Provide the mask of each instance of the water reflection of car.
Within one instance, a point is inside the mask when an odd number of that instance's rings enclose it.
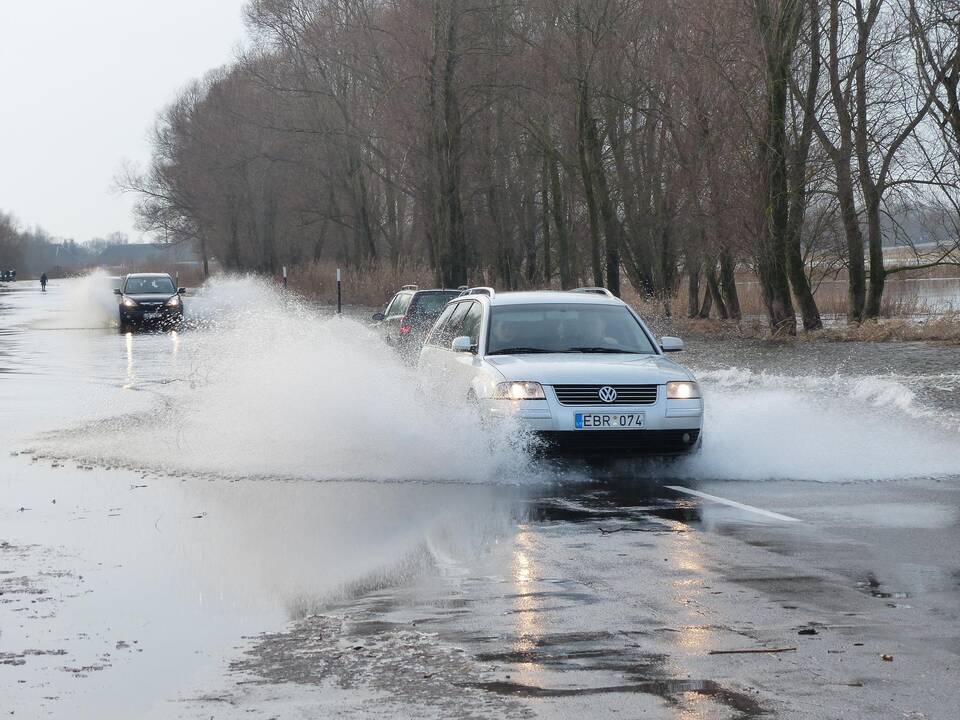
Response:
[[[169,275],[160,273],[137,273],[127,275],[123,281],[122,287],[113,290],[119,297],[119,321],[122,330],[134,326],[149,326],[171,327],[179,324],[183,316],[183,302],[181,295],[186,292],[185,288],[177,288]]]
[[[498,294],[491,289],[477,289],[449,303],[430,332],[420,354],[419,369],[422,379],[476,405],[485,417],[514,416],[538,434],[547,448],[563,454],[609,458],[642,455],[682,455],[700,447],[703,405],[698,385],[689,370],[665,357],[665,353],[682,350],[683,344],[679,338],[662,337],[658,342],[634,309],[607,292],[518,292]]]
[[[434,289],[420,289],[415,285],[407,285],[393,295],[380,312],[374,314],[372,319],[376,322],[386,342],[405,357],[414,360],[428,332],[448,301],[458,296],[462,290]]]

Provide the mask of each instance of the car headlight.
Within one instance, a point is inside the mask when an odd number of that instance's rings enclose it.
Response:
[[[136,307],[137,303],[129,297],[125,297],[122,302],[122,305],[129,308]]]
[[[175,295],[166,302],[166,306],[171,307],[176,307],[180,305],[181,301],[179,297]]]
[[[494,399],[513,400],[541,400],[546,398],[542,387],[538,382],[524,381],[515,381],[498,383],[493,394]]]
[[[696,382],[688,381],[672,381],[667,383],[667,399],[673,399],[680,400],[701,398],[699,387]]]

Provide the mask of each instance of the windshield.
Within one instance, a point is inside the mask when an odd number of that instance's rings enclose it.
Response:
[[[561,352],[566,353],[628,353],[651,354],[655,352],[651,342],[631,312],[625,306],[581,304],[560,304],[495,306],[491,307],[487,354],[507,354]]]
[[[448,301],[460,295],[460,291],[448,291],[446,292],[419,292],[415,295],[413,303],[411,308],[411,312],[424,315],[439,314]]]
[[[127,279],[124,292],[127,294],[172,294],[176,292],[173,282],[167,277],[159,276],[161,277],[132,277]]]

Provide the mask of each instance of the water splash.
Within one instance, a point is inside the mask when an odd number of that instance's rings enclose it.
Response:
[[[926,405],[912,387],[930,382],[924,377],[832,375],[789,376],[729,368],[699,373],[707,407],[702,454],[684,463],[683,470],[697,477],[759,480],[772,479],[793,479],[825,481],[885,480],[926,476],[960,476],[960,419],[955,412]],[[960,377],[937,376],[938,383],[957,387]]]
[[[444,405],[422,392],[415,372],[401,363],[377,335],[360,321],[320,314],[307,303],[253,278],[217,280],[193,307],[194,317],[203,317],[203,331],[182,333],[179,357],[165,382],[150,385],[158,400],[151,412],[101,422],[50,438],[50,445],[75,455],[106,463],[126,463],[181,472],[321,479],[515,481],[529,465],[522,432],[512,423],[481,427],[479,416],[463,405]]]

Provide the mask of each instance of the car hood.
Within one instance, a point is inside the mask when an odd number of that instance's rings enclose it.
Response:
[[[629,354],[578,354],[528,354],[487,356],[486,360],[498,370],[509,381],[534,381],[549,385],[560,384],[662,384],[672,380],[693,380],[693,375],[684,367],[659,355]]]
[[[175,295],[177,293],[152,293],[150,294],[126,294],[125,297],[128,297],[139,303],[148,302],[165,302]]]

